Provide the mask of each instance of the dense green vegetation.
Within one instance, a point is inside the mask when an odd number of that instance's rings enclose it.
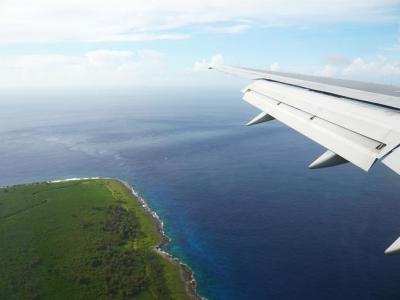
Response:
[[[117,181],[101,179],[13,186],[0,189],[0,299],[164,299],[189,299],[177,264],[158,255],[152,248],[162,240],[152,218],[142,208],[127,188]]]

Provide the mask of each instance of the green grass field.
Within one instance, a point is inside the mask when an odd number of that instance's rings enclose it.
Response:
[[[151,248],[159,243],[161,239],[152,217],[141,208],[136,198],[118,181],[101,179],[13,186],[0,189],[0,299],[185,299],[189,299],[177,264],[161,257]]]

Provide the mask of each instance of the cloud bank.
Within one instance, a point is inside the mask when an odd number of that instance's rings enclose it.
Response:
[[[206,30],[212,26],[218,32],[232,33],[245,31],[250,26],[239,22],[244,19],[265,26],[279,24],[290,24],[303,26],[308,23],[349,21],[354,22],[381,22],[398,20],[399,0],[355,0],[351,1],[339,0],[326,1],[312,0],[303,0],[300,5],[298,1],[292,0],[283,0],[279,1],[263,0],[234,1],[230,0],[172,0],[168,1],[148,0],[117,0],[113,1],[97,0],[73,0],[65,1],[43,0],[14,0],[0,2],[0,43],[34,43],[84,41],[134,41],[190,38],[190,34],[179,32],[186,27],[194,25],[204,26]],[[223,22],[238,22],[229,26],[216,26]]]
[[[327,64],[320,70],[313,73],[316,75],[360,80],[369,81],[378,81],[388,83],[399,84],[400,80],[400,60],[389,59],[383,56],[377,56],[379,57],[367,58],[358,57],[352,60],[343,57],[339,60],[334,60]]]
[[[5,87],[66,87],[70,86],[79,87],[132,87],[133,85],[144,84],[148,81],[150,72],[153,80],[162,80],[165,76],[164,58],[163,54],[157,51],[146,49],[134,51],[118,51],[99,49],[100,50],[90,51],[83,55],[28,55],[0,56],[0,86]]]

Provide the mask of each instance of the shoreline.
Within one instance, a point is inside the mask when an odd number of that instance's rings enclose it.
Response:
[[[76,177],[72,178],[52,180],[47,180],[46,183],[55,183],[72,181],[87,180],[97,180],[102,179],[115,180],[122,184],[126,188],[131,192],[131,193],[138,201],[143,210],[149,214],[153,218],[158,232],[161,238],[160,243],[152,249],[162,257],[173,262],[178,264],[180,271],[182,279],[184,282],[186,287],[186,291],[189,296],[190,297],[195,300],[205,300],[207,299],[201,296],[197,293],[197,283],[195,279],[195,275],[193,271],[187,264],[183,263],[180,259],[176,257],[164,250],[162,248],[172,241],[167,235],[166,235],[163,222],[156,212],[151,209],[143,197],[127,182],[117,178],[103,177]]]

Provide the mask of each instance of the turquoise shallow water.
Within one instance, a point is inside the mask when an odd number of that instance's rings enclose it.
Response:
[[[165,91],[149,93],[128,92],[86,93],[40,93],[25,95],[4,95],[0,119],[0,164],[1,168],[0,185],[82,176],[108,176],[122,178],[134,186],[165,221],[167,233],[174,240],[167,249],[190,265],[195,271],[200,293],[212,299],[399,299],[400,257],[385,257],[382,252],[400,233],[400,181],[397,175],[378,163],[368,174],[350,165],[323,170],[308,170],[307,165],[324,150],[277,122],[251,127],[242,126],[258,112],[242,102],[238,90],[227,91]]]

